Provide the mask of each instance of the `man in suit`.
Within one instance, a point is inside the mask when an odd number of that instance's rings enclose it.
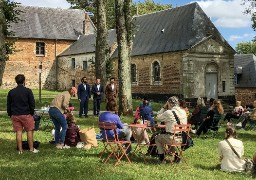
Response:
[[[100,105],[102,96],[104,91],[103,92],[103,87],[100,83],[100,79],[96,79],[96,83],[93,86],[91,90],[91,92],[93,95],[94,104],[93,105],[93,114],[95,115],[99,115],[100,109]]]
[[[105,93],[106,98],[108,102],[112,100],[116,101],[117,95],[117,87],[115,83],[115,78],[112,77],[110,80],[110,83],[106,86]]]
[[[87,85],[87,78],[85,77],[84,76],[81,80],[81,82],[83,83],[79,84],[77,93],[78,97],[78,99],[80,102],[79,117],[82,117],[83,111],[86,119],[88,117],[87,113],[88,115],[88,106],[90,95],[90,87],[88,83]]]

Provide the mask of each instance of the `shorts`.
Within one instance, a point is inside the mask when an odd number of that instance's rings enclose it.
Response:
[[[23,129],[23,127],[26,131],[30,131],[34,130],[34,120],[32,115],[12,115],[11,118],[13,126],[14,131],[22,131]]]

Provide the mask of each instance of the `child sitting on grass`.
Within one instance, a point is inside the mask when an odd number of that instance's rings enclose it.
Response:
[[[66,118],[68,126],[65,139],[65,145],[72,146],[73,146],[73,147],[77,145],[77,143],[81,141],[80,138],[79,132],[79,128],[76,124],[75,118],[74,117],[72,113],[68,113]]]

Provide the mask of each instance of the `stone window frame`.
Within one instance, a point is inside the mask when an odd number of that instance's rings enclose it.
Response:
[[[35,52],[36,56],[45,56],[46,49],[45,46],[46,48],[46,43],[42,41],[36,41],[36,45]]]
[[[131,63],[131,84],[134,85],[138,85],[138,73],[137,64],[135,63]],[[132,65],[136,66],[135,67],[135,81],[132,81],[133,77],[132,73],[133,73],[132,69]]]
[[[162,85],[161,69],[161,64],[159,60],[154,60],[151,64],[151,74],[150,72],[151,76],[151,85]],[[154,63],[158,63],[159,65],[159,80],[155,80],[154,69]]]

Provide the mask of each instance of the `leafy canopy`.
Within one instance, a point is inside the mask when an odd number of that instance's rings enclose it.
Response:
[[[148,14],[153,12],[167,9],[172,7],[172,5],[170,4],[166,4],[156,3],[152,0],[146,0],[143,2],[133,3],[131,9],[132,15],[139,15]],[[95,25],[97,23],[96,20],[96,6],[95,1],[91,0],[66,0],[71,4],[71,8],[78,9],[83,9],[88,12],[91,12],[95,15],[91,17],[91,18]],[[106,10],[107,21],[107,25],[108,29],[114,29],[116,25],[115,24],[115,0],[107,0]]]
[[[235,46],[237,47],[235,48],[238,54],[252,54],[256,55],[256,42],[241,42],[243,43],[239,43]]]

